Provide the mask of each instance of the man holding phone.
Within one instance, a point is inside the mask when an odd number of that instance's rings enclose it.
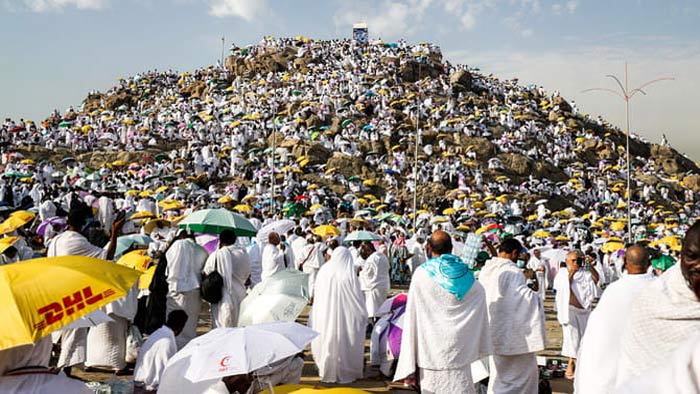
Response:
[[[571,251],[566,258],[566,267],[562,267],[555,277],[553,286],[556,292],[555,301],[557,312],[557,319],[562,326],[563,336],[562,355],[569,358],[566,374],[567,379],[574,379],[575,364],[579,349],[581,339],[584,333],[594,300],[600,295],[601,291],[598,286],[599,276],[593,264],[587,269],[585,264],[584,255],[578,251]]]

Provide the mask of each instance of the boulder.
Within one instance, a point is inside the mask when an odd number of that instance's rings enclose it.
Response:
[[[180,90],[180,94],[185,97],[188,97],[202,99],[204,98],[206,93],[207,87],[206,83],[203,81],[196,81],[186,86]]]
[[[637,172],[634,177],[633,179],[635,179],[638,181],[655,187],[660,181],[658,177],[654,175],[642,174],[644,173]]]
[[[466,70],[460,70],[453,73],[450,77],[450,83],[453,89],[453,92],[458,93],[463,91],[470,90],[472,86],[472,76],[470,72]]]
[[[557,107],[558,105],[559,111],[569,113],[573,110],[571,106],[564,98],[560,96],[556,96],[552,101],[553,106]]]
[[[500,160],[506,173],[520,176],[529,175],[532,169],[532,164],[526,156],[518,154],[500,154],[497,156]]]
[[[700,192],[700,175],[692,174],[694,175],[689,175],[684,177],[683,180],[684,185],[695,193],[696,193]]]
[[[496,147],[491,141],[485,138],[477,137],[467,137],[462,134],[455,134],[455,142],[462,147],[465,152],[469,149],[473,150],[477,156],[477,160],[483,161],[493,157],[496,153]]]
[[[101,109],[102,94],[97,93],[95,94],[89,94],[83,102],[84,106],[83,105],[83,110],[89,113]]]
[[[364,179],[375,179],[377,174],[366,166],[364,160],[358,157],[349,156],[339,152],[334,152],[327,162],[327,168],[335,168],[342,174],[347,177],[354,176],[359,176]]]
[[[104,107],[108,110],[115,110],[125,104],[128,107],[133,107],[137,105],[138,98],[133,96],[129,93],[125,91],[120,91],[118,93],[104,97]]]
[[[555,182],[566,182],[569,178],[564,171],[560,168],[555,166],[549,162],[545,161],[535,163],[533,176],[538,179],[548,179]]]
[[[398,57],[390,56],[382,56],[380,60],[381,60],[382,64],[389,65],[393,65],[394,67],[398,67],[399,65],[399,59]]]
[[[331,152],[319,143],[307,142],[303,143],[298,143],[292,147],[292,153],[295,157],[306,156],[309,158],[309,163],[313,165],[321,164],[325,164],[330,156]]]

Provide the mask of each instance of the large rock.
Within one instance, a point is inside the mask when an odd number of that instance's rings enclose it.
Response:
[[[650,148],[650,154],[657,164],[660,165],[664,172],[669,175],[677,175],[691,171],[698,171],[698,167],[690,160],[686,157],[680,154],[672,148],[667,146],[661,146],[653,143]]]
[[[472,76],[470,72],[466,70],[460,70],[453,73],[450,77],[450,84],[452,85],[453,91],[457,93],[472,89]]]
[[[443,73],[443,69],[435,64],[427,62],[421,62],[410,60],[400,65],[398,72],[403,81],[412,83],[417,81],[426,77],[434,78],[437,77]]]
[[[202,99],[204,98],[206,93],[207,87],[206,83],[203,81],[196,81],[186,86],[180,90],[180,94],[185,97],[188,97]]]
[[[309,163],[313,165],[320,164],[325,164],[330,156],[331,152],[320,144],[311,142],[307,142],[303,143],[298,143],[292,147],[292,154],[296,157],[305,156],[309,158]]]
[[[125,105],[130,108],[136,106],[138,98],[125,91],[119,91],[121,92],[104,97],[104,107],[108,110],[115,110],[123,105]]]
[[[102,94],[97,93],[95,94],[89,94],[82,103],[84,104],[83,109],[87,113],[102,109],[101,108]]]
[[[645,184],[656,187],[655,186],[660,182],[660,180],[657,176],[653,175],[646,174],[639,172],[637,172],[634,177],[634,179]]]
[[[467,137],[460,133],[461,134],[455,134],[455,143],[462,146],[463,151],[472,150],[477,154],[477,160],[484,161],[496,155],[496,148],[494,144],[486,138],[476,137]]]
[[[700,175],[696,175],[694,174],[692,175],[688,175],[683,178],[683,182],[687,188],[691,190],[695,193],[696,193],[700,192]]]
[[[570,113],[572,109],[571,105],[562,97],[560,96],[556,96],[552,101],[553,106],[557,107],[558,105],[559,111]]]
[[[355,157],[343,154],[339,152],[334,152],[327,162],[327,168],[335,168],[346,177],[354,176],[358,176],[364,179],[374,179],[377,177],[377,173],[369,169],[362,158]]]
[[[532,169],[532,164],[529,159],[525,156],[518,154],[512,154],[499,154],[498,156],[503,166],[506,173],[520,176],[529,175]]]
[[[568,180],[569,178],[564,171],[560,168],[555,166],[549,162],[545,161],[535,163],[533,176],[538,179],[548,179],[555,182],[563,182]]]

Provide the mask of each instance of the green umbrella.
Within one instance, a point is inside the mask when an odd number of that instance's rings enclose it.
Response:
[[[187,229],[195,232],[209,234],[219,234],[225,229],[233,230],[237,236],[246,236],[251,237],[256,235],[257,231],[247,218],[222,208],[219,209],[207,209],[196,211],[189,215],[178,224],[179,228]]]
[[[304,205],[300,204],[291,204],[287,206],[286,206],[284,210],[286,211],[286,215],[287,217],[303,215],[305,213],[306,213],[307,209]]]
[[[169,156],[165,154],[162,153],[155,156],[155,160],[159,162],[160,161],[164,160],[168,160],[169,158]]]
[[[58,127],[63,128],[67,128],[71,127],[71,122],[64,121],[60,123],[59,123]]]
[[[664,254],[656,258],[651,261],[653,267],[660,270],[665,271],[671,267],[675,264],[675,260],[671,256],[667,255]]]
[[[349,176],[348,181],[356,181],[362,179],[358,176],[354,175],[350,177]]]
[[[311,134],[310,138],[312,141],[317,139],[318,137],[321,133],[319,131],[315,131]]]
[[[293,90],[291,93],[292,95],[297,96],[302,94],[302,92],[298,90]]]
[[[352,125],[352,121],[351,119],[348,119],[344,120],[341,124],[341,125],[344,129],[345,128],[349,126],[351,123]]]

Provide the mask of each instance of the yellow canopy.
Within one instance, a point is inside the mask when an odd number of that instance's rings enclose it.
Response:
[[[600,250],[605,253],[609,253],[618,251],[619,250],[624,248],[624,243],[617,241],[608,241],[602,246]]]
[[[330,237],[340,235],[340,231],[335,226],[329,225],[321,225],[312,230],[313,233],[320,236],[324,238],[324,239]]]
[[[122,256],[117,262],[117,264],[142,272],[145,272],[148,268],[152,260],[150,256],[146,256],[147,250],[135,250]]]
[[[217,200],[218,203],[223,204],[232,203],[230,202],[236,201],[230,196],[226,195],[221,197]]]
[[[252,207],[246,204],[239,204],[235,206],[234,205],[233,210],[243,213],[249,212],[253,210]]]
[[[5,349],[34,342],[86,315],[126,295],[139,276],[139,272],[111,262],[83,256],[64,256],[58,257],[36,259],[0,266],[0,298],[6,303],[0,310],[0,319],[3,323],[3,328],[0,332],[0,349]]]
[[[141,219],[154,218],[157,216],[151,212],[147,211],[140,211],[142,212],[137,212],[131,215],[129,219],[132,220],[137,219]]]
[[[5,237],[0,239],[0,254],[5,252],[8,248],[16,243],[16,242],[21,238],[17,236],[14,236],[10,237]]]
[[[457,211],[453,208],[448,208],[444,210],[443,209],[443,214],[446,215],[453,215],[457,213]]]
[[[543,239],[551,237],[551,233],[548,232],[544,230],[537,230],[531,235],[536,238]]]

